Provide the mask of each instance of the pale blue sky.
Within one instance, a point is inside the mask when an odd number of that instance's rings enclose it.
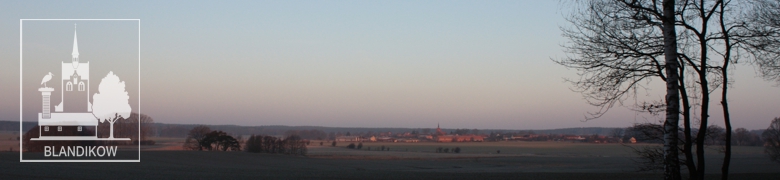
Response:
[[[561,7],[557,1],[257,1],[242,2],[136,1],[118,2],[88,1],[4,1],[0,7],[0,60],[3,64],[0,79],[0,119],[17,121],[19,114],[19,43],[19,18],[124,18],[141,19],[142,96],[141,103],[142,112],[155,118],[156,122],[255,125],[305,125],[359,127],[433,127],[438,123],[447,128],[481,128],[528,129],[605,126],[610,127],[628,126],[635,122],[656,121],[657,117],[635,113],[619,106],[601,119],[581,123],[587,111],[597,110],[587,104],[578,93],[572,92],[562,78],[576,78],[576,72],[554,64],[550,59],[565,56],[559,46],[567,41],[560,34],[559,26],[568,24],[562,18],[571,7]],[[752,129],[765,128],[780,108],[780,89],[756,77],[751,66],[737,66],[731,102],[734,126]],[[650,86],[654,90],[638,99],[660,100],[665,87],[656,80]],[[720,106],[716,104],[711,111],[714,122],[721,122]],[[72,34],[72,28],[62,28],[63,34]],[[97,37],[111,35],[105,32],[90,34]],[[91,50],[81,48],[83,57]],[[34,114],[37,107],[25,107]],[[71,52],[68,44],[63,51]],[[62,58],[69,59],[69,53]]]

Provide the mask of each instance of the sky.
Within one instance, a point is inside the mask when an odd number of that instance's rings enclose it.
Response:
[[[231,1],[227,2],[153,1],[4,1],[0,7],[0,84],[0,120],[19,120],[19,35],[20,19],[140,19],[141,53],[140,80],[127,77],[129,84],[140,83],[140,112],[154,118],[155,122],[189,124],[283,125],[299,126],[432,128],[439,124],[444,128],[513,129],[544,129],[578,127],[627,127],[634,123],[658,122],[662,117],[632,111],[625,107],[615,107],[599,119],[584,121],[588,113],[599,109],[588,104],[579,93],[573,91],[564,78],[577,78],[576,70],[563,68],[550,60],[567,56],[561,47],[568,40],[561,36],[560,27],[569,25],[563,18],[573,8],[555,1]],[[753,129],[766,128],[773,117],[780,117],[780,87],[758,78],[752,65],[740,64],[734,70],[734,82],[729,99],[734,127]],[[119,66],[118,62],[134,55],[123,55],[127,47],[102,44],[112,39],[137,38],[137,29],[131,24],[127,33],[117,26],[90,25],[84,21],[78,28],[81,60],[96,64]],[[60,40],[42,45],[40,53],[47,55],[39,62],[24,62],[39,65],[70,60],[73,29],[71,22],[47,26],[45,36]],[[635,98],[639,101],[662,99],[665,87],[658,79],[647,85],[651,90]],[[722,126],[722,116],[718,97],[712,97],[711,121]],[[29,102],[23,109],[24,118],[34,116],[40,107]],[[37,85],[39,76],[33,73],[24,84]],[[35,90],[24,95],[24,99],[35,98]],[[95,73],[91,78],[97,80],[102,76]]]

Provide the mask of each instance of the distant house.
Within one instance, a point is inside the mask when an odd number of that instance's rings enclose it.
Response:
[[[420,135],[419,134],[418,139],[424,139],[433,140],[433,136],[431,135]]]
[[[533,140],[534,138],[538,138],[540,136],[537,134],[525,134],[527,135],[522,135],[514,136],[516,135],[512,135],[507,139],[505,136],[505,140],[522,140],[524,141]]]
[[[485,137],[484,136],[476,135],[478,136],[474,136],[470,137],[472,142],[483,142]]]
[[[464,136],[458,135],[444,135],[442,136],[436,136],[435,139],[436,142],[483,142],[484,140],[484,136],[478,135],[462,135]]]
[[[483,142],[485,137],[486,136],[478,135],[446,135],[446,133],[442,131],[438,125],[437,126],[437,127],[435,135],[433,138],[434,141],[439,142]]]
[[[376,138],[376,141],[381,142],[397,142],[397,140],[395,138],[383,136],[384,137],[380,137]]]
[[[632,137],[629,139],[630,143],[634,144],[638,142],[637,141],[636,138]]]
[[[581,136],[573,135],[568,135],[564,136],[564,139],[567,140],[574,140],[581,141],[585,140],[585,138]]]
[[[434,140],[437,142],[452,142],[452,136],[446,135],[440,135],[435,137],[434,136]]]
[[[457,135],[453,137],[453,141],[456,142],[480,142],[484,141],[484,137],[483,136],[473,135],[465,135],[461,136]]]
[[[340,142],[357,142],[361,141],[361,138],[358,136],[340,136],[335,138],[335,141]]]
[[[416,143],[420,141],[417,139],[398,139],[397,142],[401,142],[412,143]]]

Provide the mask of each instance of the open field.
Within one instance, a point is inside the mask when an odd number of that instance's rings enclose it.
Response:
[[[331,147],[329,143],[312,142],[309,148],[309,155],[305,157],[237,152],[213,152],[179,151],[174,149],[181,146],[181,138],[158,138],[156,145],[142,147],[141,163],[18,163],[18,153],[6,152],[0,153],[0,177],[19,178],[62,178],[66,179],[81,178],[94,179],[117,178],[118,174],[124,175],[118,178],[205,179],[269,178],[298,179],[471,179],[477,178],[512,179],[660,179],[660,172],[637,172],[632,159],[633,155],[628,148],[618,144],[601,144],[558,142],[494,142],[472,143],[364,143],[364,150],[345,149],[349,143],[340,142],[336,147]],[[740,147],[735,147],[731,173],[734,179],[778,179],[780,175],[780,163],[771,162],[762,152],[762,147]],[[721,156],[710,149],[707,172],[716,178],[720,168]],[[458,147],[462,148],[462,153],[435,153],[435,148],[440,147],[449,148]],[[375,151],[382,146],[390,147],[390,151]],[[495,150],[502,150],[499,155]],[[372,151],[365,150],[370,146]]]
[[[457,143],[365,143],[362,150],[349,149],[345,147],[350,143],[339,142],[335,148],[326,143],[320,147],[318,142],[313,142],[309,147],[309,157],[320,158],[349,159],[417,159],[421,160],[440,159],[469,159],[475,161],[500,161],[511,159],[507,164],[524,167],[522,171],[531,172],[634,172],[638,168],[634,164],[636,157],[629,147],[621,144],[605,144],[558,142],[479,142]],[[731,173],[747,173],[780,172],[780,163],[771,162],[763,152],[763,147],[751,146],[734,146],[732,156]],[[723,155],[718,153],[716,147],[712,147],[707,150],[707,173],[719,173]],[[462,149],[462,153],[434,153],[437,147],[451,148],[458,147]],[[660,146],[656,144],[630,144],[629,146],[637,147],[646,146]],[[391,147],[390,151],[376,151],[376,147]],[[372,147],[371,151],[365,149]],[[500,155],[495,151],[500,150]]]
[[[4,152],[0,153],[0,177],[15,179],[49,179],[53,178],[72,179],[151,179],[248,179],[265,178],[290,179],[443,179],[571,179],[660,179],[659,173],[642,173],[634,172],[629,168],[631,161],[620,157],[533,157],[512,156],[502,157],[453,159],[447,158],[381,160],[375,159],[348,159],[318,158],[236,152],[159,151],[147,151],[142,153],[142,162],[136,163],[18,163],[18,153]],[[780,175],[778,165],[762,168],[763,161],[756,159],[735,159],[734,167],[747,166],[751,167],[733,171],[732,177],[736,179],[777,179]]]
[[[524,142],[526,141],[478,142],[440,143],[432,142],[408,143],[372,142],[364,142],[361,150],[346,149],[348,142],[338,142],[336,148],[333,148],[329,142],[324,142],[322,146],[319,145],[319,141],[313,141],[309,147],[309,156],[316,157],[341,156],[359,156],[363,155],[370,156],[374,155],[383,156],[387,156],[387,154],[378,150],[383,146],[390,148],[390,153],[401,152],[407,154],[426,154],[423,156],[433,156],[441,154],[445,155],[450,154],[455,156],[468,157],[476,156],[481,157],[526,156],[555,157],[635,157],[630,148],[625,146],[637,147],[648,146],[659,146],[659,144],[605,144],[583,143],[561,142]],[[751,146],[734,146],[733,155],[763,155],[763,147]],[[452,149],[456,147],[461,148],[461,153],[457,154],[453,153],[435,153],[435,149],[439,147]],[[717,155],[716,146],[706,151],[713,156]],[[405,158],[403,155],[397,158]],[[500,154],[496,151],[500,150]]]

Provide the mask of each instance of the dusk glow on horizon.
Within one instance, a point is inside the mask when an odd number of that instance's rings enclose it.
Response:
[[[19,121],[19,19],[51,18],[78,19],[130,18],[141,20],[141,111],[160,123],[193,124],[229,124],[249,126],[276,125],[305,126],[435,128],[438,123],[444,128],[493,129],[547,129],[577,127],[628,127],[635,123],[659,122],[663,117],[633,111],[627,107],[647,101],[662,101],[666,88],[660,78],[643,85],[649,89],[625,100],[623,106],[617,105],[601,118],[584,122],[586,115],[599,109],[589,105],[564,79],[578,79],[577,71],[560,66],[551,60],[568,56],[561,46],[569,41],[561,35],[560,27],[568,26],[564,18],[570,8],[556,1],[285,1],[211,2],[169,1],[115,2],[89,1],[63,2],[11,1],[0,7],[0,60],[4,68],[0,73],[0,120]],[[736,128],[765,129],[774,117],[780,117],[780,87],[758,76],[754,67],[747,63],[739,63],[732,72],[734,83],[729,92],[732,124]],[[112,51],[126,47],[89,43],[93,41],[115,38],[111,26],[100,26],[79,22],[78,31],[80,60],[99,64],[104,57],[119,56]],[[65,22],[45,27],[62,30],[45,36],[58,43],[29,45],[40,48],[40,56],[50,58],[53,65],[70,60],[73,41],[73,23]],[[711,123],[723,127],[720,96],[713,96],[710,109]],[[24,116],[34,116],[40,109],[39,105],[24,105]],[[25,82],[39,83],[44,73],[30,77],[23,76]],[[127,78],[128,89],[136,88],[134,78]],[[100,71],[89,78],[99,79],[106,75]],[[26,61],[24,66],[45,66]],[[25,92],[24,97],[37,95],[33,92]]]

